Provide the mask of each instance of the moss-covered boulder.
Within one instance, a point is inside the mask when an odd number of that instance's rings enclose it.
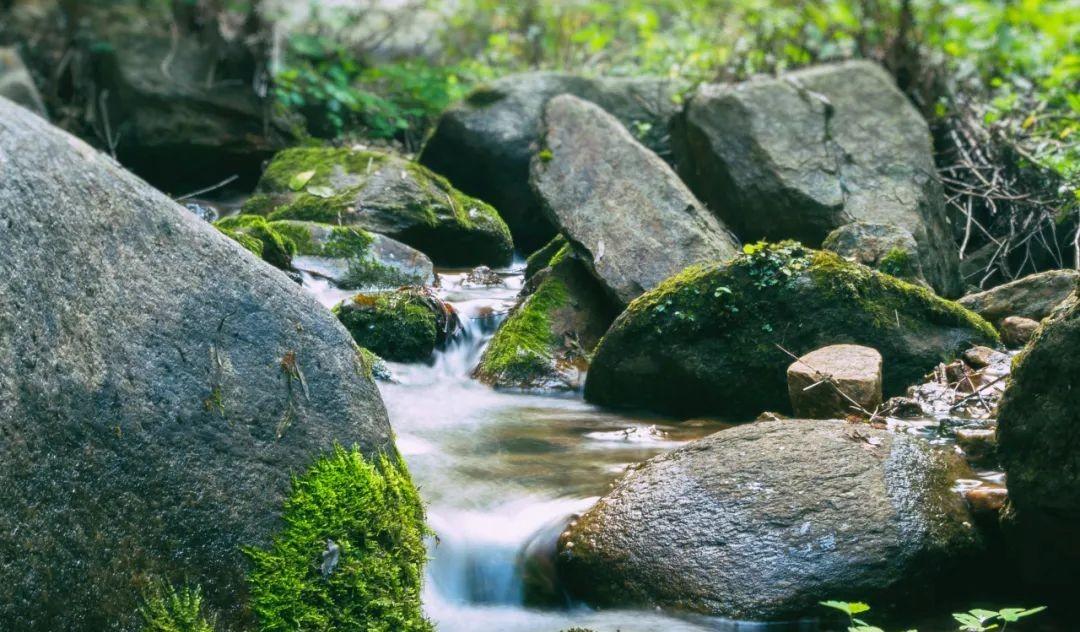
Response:
[[[328,279],[341,289],[369,289],[392,288],[409,285],[432,285],[436,281],[432,261],[421,252],[394,239],[355,227],[289,220],[278,220],[268,223],[272,229],[287,237],[295,244],[296,252],[292,267],[313,273]]]
[[[217,220],[214,224],[222,233],[237,241],[247,249],[274,266],[283,269],[291,269],[292,257],[297,248],[295,243],[288,235],[271,226],[265,218],[259,215],[241,214]]]
[[[474,377],[497,387],[533,390],[574,390],[579,388],[588,365],[589,355],[618,312],[618,308],[582,262],[575,257],[569,245],[565,244],[549,261],[549,265],[530,278],[524,299],[512,311],[496,332],[474,372]]]
[[[998,432],[998,453],[1006,472],[1017,547],[1031,579],[1063,594],[1074,594],[1080,578],[1080,353],[1080,301],[1074,296],[1064,307],[1047,320],[1023,353],[1015,359],[1011,379],[999,407]]]
[[[558,572],[573,594],[599,606],[654,606],[738,619],[789,621],[818,613],[821,599],[870,600],[876,607],[923,608],[937,594],[947,593],[982,547],[963,498],[952,489],[957,478],[972,475],[958,454],[911,435],[895,434],[839,420],[787,420],[759,422],[721,431],[631,469],[615,488],[569,527],[559,540]]]
[[[392,237],[424,252],[438,263],[446,265],[503,265],[510,261],[513,245],[509,230],[494,208],[453,188],[444,178],[415,163],[385,152],[323,147],[305,147],[285,150],[277,154],[264,172],[255,194],[244,206],[244,212],[264,215],[273,220],[289,219],[353,226]]]
[[[359,294],[334,308],[334,313],[350,332],[357,344],[388,360],[406,362],[423,361],[429,358],[437,345],[444,343],[458,326],[456,315],[450,307],[422,288],[402,288],[393,292],[365,293]]]
[[[898,394],[941,361],[950,360],[974,344],[995,343],[998,335],[982,318],[921,288],[845,260],[831,252],[808,250],[793,242],[747,246],[744,254],[730,263],[693,266],[633,302],[615,322],[598,347],[587,380],[585,394],[590,401],[611,406],[636,406],[683,415],[712,415],[744,418],[765,410],[789,411],[785,371],[793,358],[823,346],[845,343],[874,347],[883,357],[883,388],[886,396]]]
[[[531,254],[526,261],[526,267],[524,273],[524,277],[526,281],[532,278],[535,274],[548,267],[552,258],[568,243],[564,236],[560,234],[555,236],[552,240],[542,247]]]

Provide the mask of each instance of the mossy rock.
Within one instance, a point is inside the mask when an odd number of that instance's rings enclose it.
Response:
[[[328,279],[341,289],[381,289],[412,285],[432,285],[435,281],[433,265],[430,259],[421,252],[391,238],[350,226],[340,226],[292,220],[277,220],[268,223],[271,228],[286,236],[296,244],[297,259],[294,263],[294,267],[312,272]]]
[[[297,246],[287,234],[276,229],[261,215],[241,214],[220,219],[213,224],[224,234],[235,240],[247,249],[274,266],[283,269],[290,269]]]
[[[426,552],[423,540],[426,532],[422,502],[400,457],[379,456],[367,461],[359,451],[336,447],[332,453],[319,459],[306,473],[295,479],[283,513],[283,529],[266,549],[254,548],[247,550],[252,566],[248,577],[251,607],[262,631],[319,630],[363,630],[373,632],[424,632],[434,629],[421,612],[421,590]]]
[[[388,360],[404,362],[427,361],[438,344],[445,342],[449,330],[454,327],[446,321],[453,316],[448,308],[423,289],[417,288],[403,288],[392,292],[366,293],[359,294],[334,308],[334,313],[350,332],[357,344]]]
[[[641,407],[679,415],[712,415],[743,419],[765,410],[790,411],[784,372],[793,358],[825,345],[848,343],[876,348],[883,357],[883,387],[886,396],[898,394],[941,361],[948,361],[972,345],[997,343],[997,333],[983,318],[922,288],[845,260],[833,253],[807,249],[794,242],[746,246],[743,255],[728,263],[692,266],[633,302],[616,321],[599,345],[585,386],[586,399],[603,405]]]
[[[560,234],[555,236],[552,240],[529,256],[526,261],[526,268],[524,273],[524,277],[526,281],[530,279],[542,270],[548,267],[553,256],[557,253],[568,243],[566,238]]]
[[[1048,318],[1022,353],[1014,359],[1010,382],[998,408],[998,454],[1006,471],[1015,547],[1023,561],[1026,579],[1045,588],[1047,594],[1072,596],[1080,579],[1080,422],[1080,327],[1080,299],[1075,295]]]
[[[255,194],[244,205],[244,212],[264,215],[272,220],[291,219],[354,226],[395,238],[428,254],[437,262],[447,265],[504,265],[511,260],[513,245],[509,230],[494,208],[453,188],[445,179],[422,166],[390,153],[342,148],[307,147],[284,150],[276,155],[261,178]]]
[[[486,349],[474,374],[477,379],[497,387],[531,390],[577,390],[588,365],[589,355],[619,311],[583,263],[574,256],[570,246],[564,243],[554,256],[549,257],[549,265],[531,278],[526,289],[530,292],[512,311],[497,331]]]

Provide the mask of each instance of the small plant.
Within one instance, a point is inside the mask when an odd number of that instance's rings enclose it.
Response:
[[[987,632],[991,630],[998,630],[1004,632],[1009,624],[1043,611],[1047,607],[1042,606],[1030,609],[1020,608],[1006,608],[996,611],[981,609],[973,609],[963,613],[953,613],[953,617],[961,626],[957,629],[961,632]],[[872,625],[854,616],[870,611],[870,605],[861,602],[825,601],[819,604],[847,614],[849,625],[846,632],[885,632],[882,628]],[[915,629],[907,632],[917,632]]]
[[[162,583],[155,585],[144,598],[144,603],[138,610],[143,622],[143,632],[215,632],[216,622],[214,616],[204,613],[202,592],[198,586],[187,586],[177,589],[168,584]]]

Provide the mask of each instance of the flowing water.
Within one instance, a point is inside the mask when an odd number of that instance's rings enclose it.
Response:
[[[469,378],[493,330],[513,304],[522,283],[521,268],[501,271],[504,286],[470,288],[463,273],[443,272],[438,293],[460,312],[464,333],[429,364],[390,364],[395,382],[380,384],[400,449],[427,504],[429,522],[436,535],[430,543],[424,601],[427,614],[442,632],[553,632],[577,626],[603,632],[755,630],[766,626],[711,619],[692,620],[652,611],[595,611],[566,601],[554,579],[551,563],[556,539],[572,515],[589,507],[619,476],[625,467],[724,427],[716,422],[674,424],[664,419],[607,412],[585,404],[580,395],[544,396],[496,391]],[[329,307],[349,295],[306,273],[304,285]]]

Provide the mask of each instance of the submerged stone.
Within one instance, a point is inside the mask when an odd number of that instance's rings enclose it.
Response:
[[[425,253],[438,263],[446,265],[502,265],[510,261],[514,246],[508,229],[494,208],[453,188],[444,178],[415,163],[385,152],[323,147],[288,149],[277,154],[264,172],[254,196],[245,203],[244,212],[265,215],[271,220],[299,220],[357,227],[394,238]]]
[[[723,617],[761,621],[794,620],[815,612],[821,599],[866,600],[882,607],[895,606],[907,612],[927,607],[936,594],[944,594],[982,547],[963,499],[952,487],[956,479],[969,474],[960,456],[915,437],[836,420],[761,421],[721,431],[634,467],[595,506],[571,523],[559,540],[558,571],[573,595],[602,607],[649,605]]]
[[[947,362],[974,344],[996,343],[997,335],[991,326],[976,315],[921,288],[845,260],[830,252],[808,250],[792,242],[746,246],[747,253],[728,263],[693,266],[635,300],[615,322],[597,347],[584,392],[589,401],[610,406],[640,407],[684,416],[713,415],[739,419],[751,417],[764,410],[789,411],[785,371],[792,358],[822,346],[846,343],[875,348],[883,357],[883,395],[898,395],[940,362]]]

